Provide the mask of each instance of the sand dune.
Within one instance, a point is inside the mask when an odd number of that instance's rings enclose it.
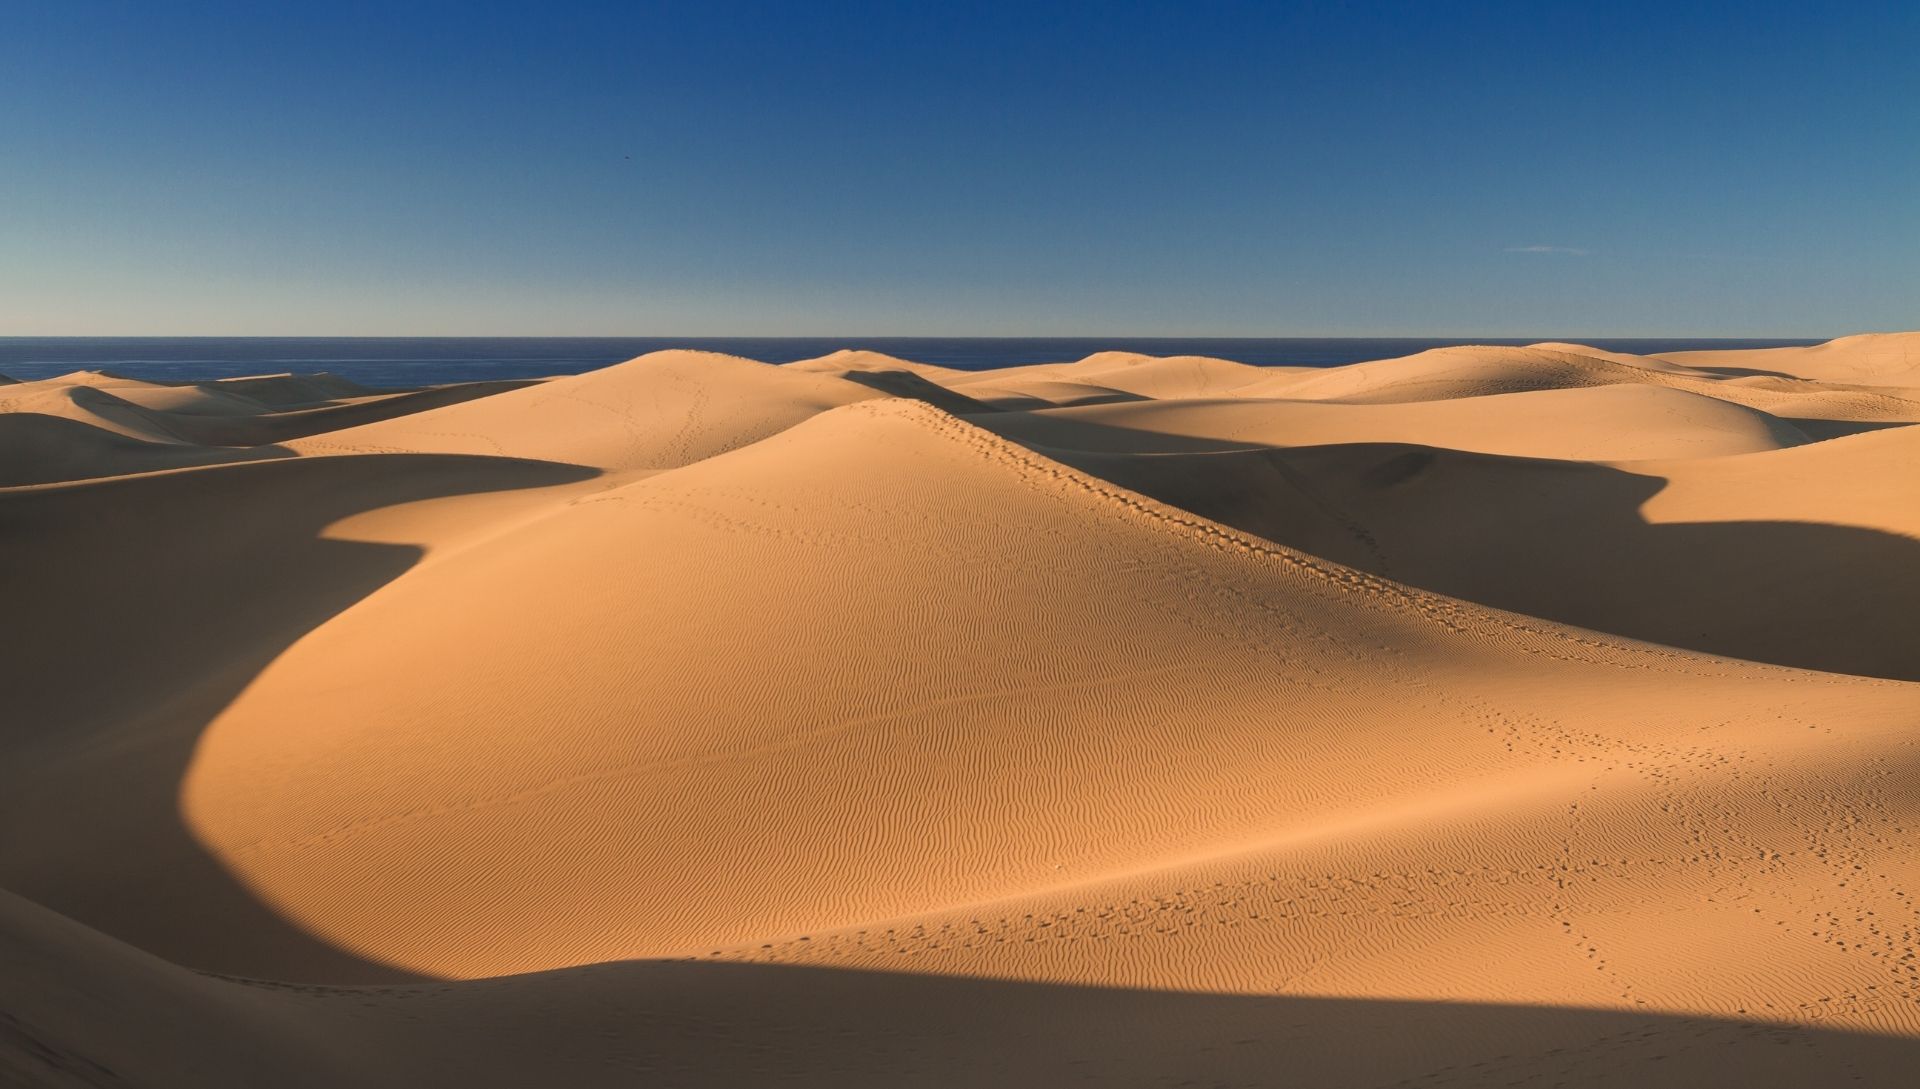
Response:
[[[0,468],[0,480],[10,486],[250,459],[285,452],[268,448],[288,440],[444,406],[522,386],[524,382],[480,382],[385,393],[360,389],[331,376],[280,376],[170,385],[140,381],[97,372],[81,372],[39,382],[14,384],[0,402],[0,439],[15,456]]]
[[[296,375],[171,387],[88,374],[7,387],[0,417],[9,711],[0,746],[0,1077],[31,1085],[725,1085],[1393,1084],[1738,1085],[1903,1084],[1920,1052],[1913,730],[1920,717],[1920,445],[1896,352],[1909,338],[1849,338],[1774,361],[1633,357],[1570,345],[1454,349],[1313,372],[1106,352],[1077,362],[972,373],[851,351],[787,366],[671,351],[567,379],[383,393]]]
[[[1859,334],[1808,347],[1674,353],[1661,358],[1687,366],[1737,375],[1746,374],[1869,385],[1888,385],[1920,390],[1920,335],[1913,333]]]
[[[1920,396],[1902,388],[1793,379],[1785,375],[1745,374],[1730,378],[1658,358],[1572,350],[1579,346],[1485,347],[1440,348],[1406,357],[1359,364],[1307,374],[1284,375],[1239,386],[1236,395],[1364,404],[1429,402],[1538,390],[1562,390],[1621,384],[1636,384],[1676,389],[1725,400],[1790,420],[1920,423]],[[1885,350],[1880,341],[1869,341],[1876,355]]]
[[[109,380],[82,381],[70,377],[15,384],[7,389],[5,397],[0,398],[0,411],[10,416],[34,415],[60,418],[88,425],[120,436],[149,442],[180,443],[186,441],[169,426],[164,413],[148,409],[110,391],[127,388]]]
[[[1103,393],[1117,393],[1133,397],[1167,398],[1219,396],[1283,373],[1295,373],[1303,369],[1254,367],[1226,360],[1195,356],[1153,357],[1133,352],[1099,352],[1073,363],[1035,365],[979,372],[949,380],[955,387],[971,394],[984,387],[1016,393],[1031,389],[1054,389],[1077,386]]]
[[[1095,474],[1247,531],[1355,567],[1480,603],[1669,645],[1812,669],[1920,680],[1920,647],[1912,618],[1920,615],[1920,431],[1902,427],[1769,454],[1604,464],[1498,457],[1406,445],[1357,444],[1215,454],[1138,456],[1060,452],[1059,456]]]
[[[363,426],[342,429],[293,445],[302,452],[432,452],[520,457],[583,465],[606,470],[662,469],[685,465],[764,438],[825,410],[883,394],[835,375],[805,373],[711,352],[658,352],[603,370],[550,380],[509,394]]]
[[[869,350],[840,350],[824,356],[787,363],[783,369],[831,374],[906,372],[937,382],[963,381],[975,372],[916,362]]]
[[[1902,1037],[1752,1020],[1668,1016],[1637,1011],[1323,998],[1073,986],[924,974],[647,961],[460,984],[344,989],[249,983],[187,972],[0,892],[0,999],[10,1011],[2,1071],[34,1085],[111,1085],[129,1070],[147,1085],[408,1086],[413,1085],[618,1087],[641,1083],[842,1087],[851,1084],[970,1086],[1025,1081],[1035,1084],[1150,1084],[1167,1076],[1225,1084],[1296,1084],[1310,1070],[1315,1084],[1378,1085],[1454,1070],[1466,1077],[1684,1089],[1706,1084],[1821,1084],[1837,1063],[1867,1084],[1900,1084],[1917,1053]]]
[[[120,429],[52,413],[16,412],[0,414],[0,488],[255,459],[285,453],[276,447],[210,448],[187,443],[155,441],[135,437]]]
[[[1756,452],[1806,443],[1809,437],[1793,424],[1758,411],[1713,398],[1657,386],[1615,385],[1494,395],[1455,401],[1371,404],[1243,398],[1155,400],[1010,414],[976,423],[1026,444],[1122,454],[1322,445],[1352,442],[1402,442],[1478,452],[1579,460],[1627,460]]]

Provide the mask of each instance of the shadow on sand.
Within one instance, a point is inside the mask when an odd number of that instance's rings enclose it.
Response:
[[[0,772],[0,885],[137,946],[195,968],[256,974],[277,965],[296,978],[367,980],[409,978],[309,939],[256,902],[183,829],[177,794],[202,729],[294,641],[411,568],[423,555],[417,547],[328,539],[321,534],[333,522],[377,508],[438,497],[567,483],[598,475],[589,468],[509,459],[447,455],[382,454],[262,461],[0,494],[0,597],[9,609],[0,672],[8,706],[3,738],[8,766]],[[112,845],[84,860],[66,856],[68,836],[47,829],[80,826],[83,842]],[[130,903],[120,889],[148,890],[148,897]]]
[[[1765,1023],[1763,1010],[1752,1020],[1534,1006],[1212,994],[800,967],[717,963],[626,962],[530,975],[338,997],[400,1006],[409,1017],[394,1042],[438,1070],[432,1084],[539,1084],[573,1087],[652,1083],[691,1086],[1156,1086],[1523,1086],[1743,1087],[1909,1084],[1920,1040]]]
[[[1281,448],[1152,434],[1076,420],[1043,432],[1025,426],[1009,436],[1092,475],[1268,540],[1425,589],[1506,610],[1673,647],[1786,666],[1901,680],[1920,680],[1920,547],[1907,537],[1865,528],[1789,521],[1648,523],[1641,509],[1667,486],[1664,478],[1596,464],[1501,456],[1401,444],[1373,443]],[[992,418],[974,417],[971,422],[994,430]],[[1118,453],[1134,444],[1148,453]]]

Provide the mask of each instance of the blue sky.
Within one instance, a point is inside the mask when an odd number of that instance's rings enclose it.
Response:
[[[1741,4],[959,4],[16,3],[0,0],[0,334],[735,335],[1826,335],[1920,324],[1920,3]]]

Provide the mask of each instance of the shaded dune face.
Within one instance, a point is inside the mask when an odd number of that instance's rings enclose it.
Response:
[[[1677,647],[1809,669],[1920,681],[1920,649],[1910,619],[1920,607],[1920,512],[1912,482],[1920,478],[1920,433],[1902,429],[1796,450],[1732,458],[1611,464],[1499,457],[1461,451],[1370,443],[1292,449],[1182,452],[1151,457],[1057,449],[1057,457],[1086,471],[1258,536],[1402,582],[1508,610]]]
[[[0,599],[8,605],[0,789],[0,1075],[25,1084],[887,1085],[1255,1083],[1817,1084],[1837,1070],[1863,1084],[1903,1085],[1920,1031],[1913,727],[1920,722],[1920,446],[1904,336],[1849,338],[1816,349],[1648,359],[1566,345],[1454,349],[1321,371],[1126,354],[975,373],[850,351],[786,366],[675,351],[564,379],[377,393],[319,375],[168,386],[84,373],[0,390]]]
[[[662,961],[626,962],[461,984],[349,989],[248,985],[187,972],[0,893],[0,955],[11,970],[0,982],[9,1013],[0,1070],[27,1085],[280,1085],[301,1087],[446,1085],[619,1087],[648,1082],[719,1086],[775,1083],[836,1089],[847,1085],[1150,1084],[1183,1078],[1230,1084],[1388,1085],[1457,1070],[1482,1078],[1681,1089],[1714,1084],[1823,1085],[1837,1065],[1866,1084],[1898,1085],[1917,1056],[1908,1038],[1815,1025],[1664,1015],[1636,1010],[1234,994],[982,979],[928,973]]]
[[[406,974],[363,963],[285,923],[235,884],[179,821],[179,784],[204,725],[288,646],[421,560],[419,545],[331,539],[325,527],[369,509],[500,490],[518,491],[591,478],[591,470],[545,463],[437,455],[376,455],[283,461],[141,475],[64,486],[0,490],[0,531],[5,537],[9,644],[2,663],[8,712],[2,737],[10,756],[0,773],[0,864],[7,888],[147,948],[168,949],[182,931],[216,936],[222,955],[194,966],[243,969],[266,947],[346,978],[399,978]],[[171,889],[192,906],[178,924],[165,912],[147,910],[155,890]],[[85,830],[77,841],[55,832],[69,824]],[[93,861],[75,866],[76,849]]]

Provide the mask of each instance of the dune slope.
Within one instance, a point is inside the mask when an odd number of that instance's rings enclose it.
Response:
[[[1029,445],[1123,454],[1398,441],[1467,451],[1573,460],[1630,460],[1665,457],[1682,458],[1761,451],[1803,444],[1809,437],[1790,422],[1719,399],[1658,386],[1612,385],[1492,395],[1427,403],[1358,404],[1235,397],[1152,400],[1017,413],[976,421],[985,427]]]
[[[1351,566],[1484,604],[1641,639],[1765,662],[1920,681],[1920,489],[1920,429],[1900,427],[1777,452],[1608,464],[1500,457],[1410,445],[1359,444],[1138,456],[1059,449],[1057,456],[1095,474],[1250,532]]]
[[[1683,352],[1660,357],[1675,363],[1731,375],[1759,375],[1869,385],[1887,385],[1920,390],[1920,332],[1856,334],[1809,347]]]

